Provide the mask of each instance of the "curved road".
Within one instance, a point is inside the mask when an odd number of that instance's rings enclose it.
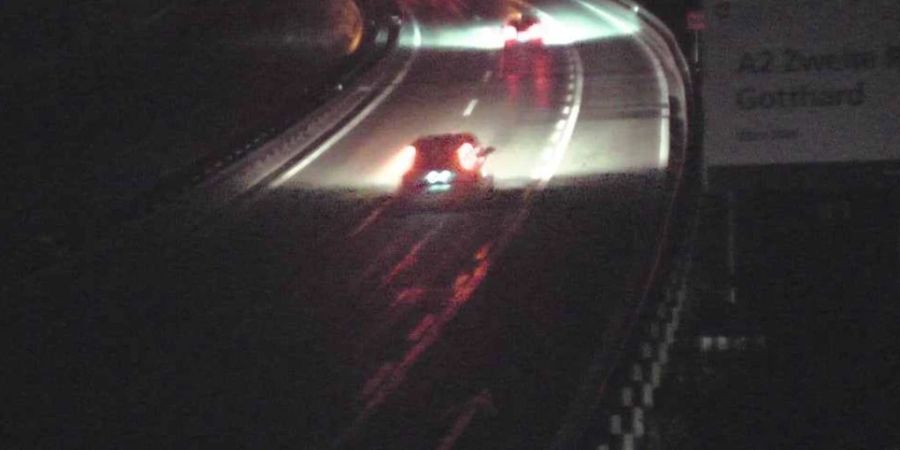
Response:
[[[668,81],[633,12],[600,1],[550,0],[530,4],[481,2],[449,12],[416,2],[397,51],[409,62],[374,108],[323,146],[270,179],[267,184],[188,235],[151,237],[150,242],[127,243],[70,271],[57,271],[28,282],[6,326],[14,346],[2,376],[10,382],[7,405],[22,405],[3,419],[10,426],[2,436],[18,446],[158,447],[431,448],[539,448],[548,446],[570,407],[594,353],[602,351],[627,308],[636,301],[650,269],[669,195],[662,186],[668,161]],[[497,149],[490,166],[501,189],[495,198],[469,209],[401,211],[391,207],[390,191],[398,179],[393,166],[399,149],[421,134],[469,130]],[[549,28],[546,45],[503,48],[497,39],[502,15],[514,9],[535,11]]]

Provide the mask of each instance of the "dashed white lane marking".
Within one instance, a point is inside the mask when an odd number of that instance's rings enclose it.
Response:
[[[581,0],[574,0],[603,20],[619,30],[624,34],[634,34],[634,39],[644,51],[654,68],[654,72],[660,94],[659,99],[660,103],[668,105],[669,89],[665,71],[655,53],[647,44],[636,26],[619,17],[611,14]],[[663,120],[660,121],[660,137],[658,159],[658,167],[663,168],[668,164],[670,143],[668,125],[669,119],[667,113]],[[638,13],[640,9],[633,10]]]
[[[482,79],[482,83],[487,83],[490,79],[493,73],[491,70],[487,70],[489,71],[486,71]]]
[[[464,111],[462,115],[465,117],[467,117],[471,115],[477,105],[479,100],[477,99],[471,99]]]
[[[566,105],[562,110],[562,114],[565,116],[569,115],[571,111],[571,106]]]
[[[355,128],[377,108],[381,105],[394,90],[400,85],[407,75],[411,68],[412,64],[415,59],[416,53],[414,53],[406,62],[400,72],[376,98],[344,127],[332,136],[317,149],[312,153],[302,159],[294,166],[285,172],[279,177],[271,183],[270,188],[278,188],[312,163]],[[417,23],[414,22],[414,46],[417,48],[421,46],[421,31]]]
[[[576,49],[570,48],[568,52],[568,57],[576,77],[573,91],[567,95],[566,102],[571,108],[570,113],[556,124],[554,135],[551,139],[549,158],[533,175],[534,179],[538,180],[541,187],[547,184],[558,168],[571,142],[580,111],[583,92],[583,68],[580,56]]]
[[[552,144],[554,144],[558,142],[561,137],[562,133],[562,128],[560,128],[553,132],[553,134],[549,137],[548,141]]]

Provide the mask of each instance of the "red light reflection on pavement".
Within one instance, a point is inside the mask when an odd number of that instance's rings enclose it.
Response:
[[[519,83],[520,74],[515,68],[514,62],[510,62],[510,58],[504,53],[501,57],[499,63],[498,72],[500,75],[503,82],[506,93],[506,98],[507,102],[510,107],[515,107],[518,103],[520,87],[520,81]]]
[[[382,288],[388,285],[398,276],[403,272],[414,266],[419,260],[419,256],[423,247],[434,237],[441,228],[443,224],[443,220],[439,226],[431,229],[423,238],[418,241],[399,263],[395,265],[393,269],[386,275],[382,278],[381,283]]]
[[[454,423],[449,433],[441,441],[439,447],[435,450],[451,450],[454,446],[456,442],[462,435],[479,411],[485,410],[492,415],[498,413],[489,389],[483,389],[481,392],[468,401],[466,403],[462,412]]]
[[[551,108],[551,97],[554,87],[554,77],[551,69],[554,61],[551,52],[543,47],[501,52],[498,64],[497,72],[502,80],[506,91],[507,101],[510,107],[518,107],[521,100],[527,101],[533,106],[543,109]],[[524,95],[521,90],[523,81],[534,91]]]
[[[552,82],[552,77],[550,69],[551,61],[547,51],[543,51],[536,52],[536,57],[532,59],[532,68],[536,103],[539,108],[546,109],[550,107],[550,94]]]
[[[506,217],[501,225],[502,233],[491,241],[482,244],[471,256],[467,268],[460,271],[454,279],[453,286],[448,298],[442,304],[442,310],[425,315],[407,336],[407,340],[413,344],[398,361],[389,361],[382,363],[378,370],[363,384],[359,397],[364,406],[350,424],[332,444],[336,447],[341,447],[347,444],[361,433],[369,419],[405,381],[410,370],[421,359],[422,355],[440,339],[445,328],[457,315],[461,308],[473,298],[473,294],[486,278],[494,261],[503,251],[521,227],[529,213],[530,189],[523,197],[525,204],[517,213]],[[406,289],[395,302],[408,294],[418,301],[424,290],[420,287]]]
[[[427,327],[422,326],[421,335],[414,336],[420,339],[405,353],[399,363],[387,363],[371,378],[365,384],[359,397],[366,402],[363,410],[356,418],[351,426],[337,441],[338,446],[355,436],[367,420],[377,409],[405,380],[408,372],[420,358],[440,337],[444,328],[457,314],[462,307],[471,299],[472,295],[488,274],[492,259],[491,242],[481,246],[472,256],[472,260],[476,263],[474,267],[457,275],[450,299],[439,313],[435,314]],[[390,369],[383,369],[386,365]]]

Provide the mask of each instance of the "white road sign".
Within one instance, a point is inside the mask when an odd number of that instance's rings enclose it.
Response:
[[[705,78],[703,94],[706,117],[705,146],[708,166],[738,166],[797,163],[900,161],[900,0],[707,0],[707,28],[704,36]]]

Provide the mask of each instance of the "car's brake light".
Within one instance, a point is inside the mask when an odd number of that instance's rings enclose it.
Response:
[[[466,142],[459,147],[457,151],[459,162],[461,167],[466,170],[472,170],[476,167],[477,157],[476,151],[471,143]]]

